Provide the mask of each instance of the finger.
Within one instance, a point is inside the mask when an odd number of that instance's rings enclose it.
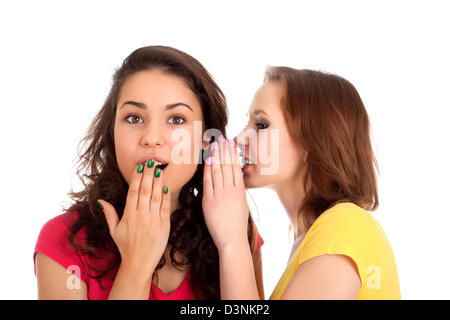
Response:
[[[111,236],[114,232],[115,228],[119,222],[120,221],[115,209],[111,204],[103,200],[98,200],[99,205],[103,212],[105,216],[108,226]]]
[[[213,144],[212,157],[212,177],[214,192],[220,191],[223,187],[222,171],[220,163],[220,154],[218,142],[215,141]]]
[[[160,212],[162,195],[162,187],[163,175],[163,171],[158,168],[155,169],[153,184],[153,188],[151,196],[150,205],[150,213],[156,215],[160,216]]]
[[[170,222],[170,217],[171,211],[170,213],[171,200],[171,196],[170,191],[169,191],[167,186],[164,186],[163,189],[162,200],[160,212],[160,217],[162,221],[171,223]]]
[[[148,159],[144,169],[139,192],[139,197],[137,207],[138,212],[143,213],[148,213],[150,206],[150,198],[152,193],[153,183],[153,178],[155,170],[155,163],[153,159]]]
[[[226,139],[222,136],[224,135],[220,135],[218,139],[219,153],[219,157],[221,165],[222,164],[226,163],[223,161],[225,161],[224,144],[226,141]]]
[[[212,158],[208,157],[205,162],[204,168],[203,181],[203,195],[208,198],[212,198],[214,195],[214,191],[212,177]]]
[[[139,191],[142,177],[143,167],[142,165],[139,165],[133,173],[131,181],[129,185],[129,189],[127,195],[126,204],[125,208],[124,215],[125,216],[136,211],[139,198]]]
[[[234,181],[234,185],[237,187],[245,188],[243,177],[242,169],[240,164],[236,141],[230,140],[230,152],[232,159],[232,168]]]
[[[223,142],[219,143],[220,147],[222,176],[223,176],[223,182],[224,186],[229,186],[234,184],[233,179],[233,173],[232,169],[230,152],[228,142],[221,135],[222,141]]]

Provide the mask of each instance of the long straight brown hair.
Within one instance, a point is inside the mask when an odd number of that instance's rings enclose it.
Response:
[[[265,74],[265,81],[281,81],[284,87],[285,93],[281,102],[283,114],[290,134],[296,144],[303,147],[308,153],[306,164],[306,173],[304,182],[305,196],[298,210],[297,218],[308,230],[321,213],[336,204],[342,202],[351,202],[367,210],[375,211],[378,206],[377,179],[378,165],[371,144],[369,118],[363,103],[355,87],[347,80],[337,75],[306,69],[300,70],[287,67],[269,67]]]

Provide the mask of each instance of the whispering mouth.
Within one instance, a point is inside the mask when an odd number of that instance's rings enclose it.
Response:
[[[250,160],[247,158],[245,158],[241,153],[240,155],[240,164],[241,168],[242,168],[248,165],[252,165],[256,163],[255,162]]]

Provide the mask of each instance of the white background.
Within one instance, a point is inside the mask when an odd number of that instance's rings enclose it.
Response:
[[[60,204],[68,202],[67,192],[78,185],[75,175],[76,147],[109,92],[112,73],[133,50],[146,45],[169,45],[185,51],[199,60],[211,73],[227,96],[230,112],[229,136],[235,134],[246,124],[244,115],[268,65],[280,65],[329,71],[345,77],[355,85],[364,101],[372,123],[374,144],[381,171],[379,185],[380,207],[374,214],[387,234],[396,256],[403,299],[449,299],[450,241],[449,179],[449,85],[450,69],[448,1],[313,1],[279,1],[189,1],[182,2],[160,1],[75,1],[71,3],[60,1],[16,1],[0,3],[0,26],[1,184],[2,221],[0,225],[1,262],[0,267],[0,299],[37,299],[37,287],[33,268],[32,253],[40,229],[45,222],[60,213]],[[270,295],[286,264],[290,249],[287,218],[274,193],[263,189],[250,191],[259,211],[256,218],[264,240],[263,257],[266,298]]]

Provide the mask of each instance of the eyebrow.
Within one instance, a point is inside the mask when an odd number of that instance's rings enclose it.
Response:
[[[121,109],[127,104],[132,105],[139,108],[146,110],[147,108],[146,104],[144,103],[133,101],[127,101],[123,103],[119,109]],[[176,103],[166,105],[165,110],[168,111],[173,109],[179,106],[184,106],[191,110],[193,113],[193,109],[187,104],[180,102]]]
[[[268,118],[268,114],[264,111],[262,109],[258,109],[252,112],[253,115],[259,115],[257,114],[262,113],[265,114]],[[247,111],[246,115],[247,117],[249,113]]]

